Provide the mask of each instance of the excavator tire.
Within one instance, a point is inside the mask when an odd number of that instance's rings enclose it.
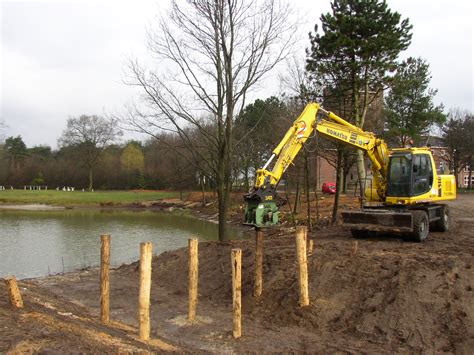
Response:
[[[437,231],[444,232],[448,231],[450,226],[450,215],[448,205],[441,205],[440,210],[440,219],[436,222],[435,227]]]
[[[412,212],[413,220],[413,231],[411,234],[411,238],[416,242],[423,242],[427,238],[429,231],[429,223],[428,214],[424,211],[420,210],[416,210]]]

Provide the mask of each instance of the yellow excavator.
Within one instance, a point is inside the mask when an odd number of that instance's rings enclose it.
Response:
[[[389,149],[385,142],[370,132],[366,132],[333,113],[324,109],[317,103],[310,103],[289,129],[264,166],[256,171],[256,181],[251,191],[246,195],[245,224],[259,228],[279,224],[279,212],[276,200],[276,189],[284,173],[291,164],[306,141],[314,132],[328,138],[364,151],[371,163],[372,183],[365,190],[366,203],[360,210],[342,211],[343,224],[349,227],[354,237],[362,238],[377,232],[394,232],[407,233],[414,240],[420,242],[426,239],[430,228],[442,231],[448,231],[450,222],[448,205],[438,202],[456,199],[456,184],[454,175],[438,175],[430,147]],[[276,157],[272,170],[268,169]]]

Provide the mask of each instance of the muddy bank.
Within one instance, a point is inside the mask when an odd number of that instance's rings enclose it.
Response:
[[[153,259],[152,311],[152,336],[183,348],[213,352],[234,351],[240,352],[253,351],[367,352],[450,353],[469,354],[474,347],[474,225],[468,207],[474,207],[474,200],[462,198],[452,205],[453,215],[458,217],[454,227],[449,233],[433,233],[425,243],[414,244],[395,237],[384,236],[359,241],[357,255],[349,256],[353,240],[348,232],[338,227],[312,233],[316,251],[309,257],[310,295],[311,305],[305,308],[298,307],[297,282],[295,264],[294,238],[286,233],[268,234],[265,239],[264,290],[262,297],[257,299],[252,296],[254,247],[252,240],[236,241],[224,246],[209,242],[200,244],[200,265],[198,322],[190,325],[184,320],[187,313],[187,254],[185,249],[163,253]],[[25,286],[38,288],[46,298],[85,310],[97,318],[99,311],[99,293],[98,270],[89,270],[84,272],[23,282]],[[136,329],[136,305],[138,297],[138,263],[122,266],[111,273],[111,317]],[[235,247],[243,248],[243,337],[239,340],[232,339],[230,250]]]
[[[296,276],[294,239],[290,232],[270,232],[265,236],[264,289],[262,297],[257,299],[252,296],[253,286],[254,244],[252,240],[235,241],[225,246],[210,242],[201,243],[199,251],[200,263],[198,323],[188,324],[185,319],[187,312],[187,249],[163,253],[153,258],[152,309],[152,337],[182,349],[221,353],[225,351],[245,352],[252,351],[379,353],[385,352],[470,354],[474,345],[474,220],[471,215],[474,204],[474,198],[463,196],[451,205],[455,223],[449,233],[432,233],[425,243],[410,243],[396,237],[382,236],[359,241],[357,255],[349,256],[353,240],[349,232],[339,227],[316,231],[309,236],[314,239],[315,251],[308,259],[310,280],[310,306],[303,308],[298,307],[298,284]],[[137,329],[138,264],[134,263],[114,269],[111,274],[111,318],[129,326],[129,331],[105,327],[97,323],[99,312],[99,271],[93,270],[21,282],[28,305],[23,312],[45,314],[53,311],[33,302],[38,299],[61,308],[61,313],[72,313],[69,317],[58,315],[65,324],[76,324],[75,333],[56,331],[43,334],[28,323],[35,317],[13,314],[8,307],[0,290],[0,352],[14,348],[26,340],[38,344],[38,349],[57,349],[61,351],[83,343],[80,328],[88,335],[90,327],[113,338],[118,336],[121,344],[100,343],[89,340],[77,351],[88,352],[106,352],[129,351],[131,346],[142,349],[133,337]],[[243,300],[242,339],[232,339],[230,250],[236,247],[243,248]],[[88,319],[88,323],[77,324],[75,316]],[[41,340],[55,342],[42,348]],[[157,347],[152,351],[162,351]]]
[[[175,345],[155,338],[151,343],[145,344],[139,341],[135,329],[125,324],[115,321],[106,326],[100,323],[96,317],[91,315],[87,309],[58,297],[47,290],[40,288],[31,283],[21,283],[21,290],[24,301],[24,308],[20,310],[13,310],[8,303],[8,297],[2,283],[0,290],[0,353],[16,354],[33,353],[84,353],[95,354],[138,353],[151,351],[156,353],[174,351],[178,349]]]

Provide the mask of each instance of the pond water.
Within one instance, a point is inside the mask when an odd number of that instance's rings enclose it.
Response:
[[[111,234],[111,264],[115,266],[137,260],[139,256],[139,247],[141,242],[149,241],[153,242],[153,253],[158,254],[162,252],[186,246],[189,238],[196,237],[202,240],[217,240],[218,228],[216,224],[198,219],[191,216],[172,213],[151,211],[97,210],[80,210],[38,211],[0,210],[0,277],[15,275],[18,279],[42,276],[81,269],[90,266],[97,266],[100,262],[100,234]],[[234,228],[231,232],[231,238],[242,237]]]

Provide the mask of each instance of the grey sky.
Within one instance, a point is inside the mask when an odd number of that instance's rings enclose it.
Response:
[[[145,41],[145,25],[152,23],[155,16],[167,6],[167,1],[140,0],[132,1],[1,1],[1,71],[0,102],[1,118],[9,125],[4,135],[22,135],[28,146],[43,144],[55,146],[69,116],[84,114],[100,114],[120,111],[124,104],[136,97],[136,92],[122,83],[126,59],[132,55],[142,59],[146,56]],[[432,87],[439,90],[436,102],[443,102],[446,108],[457,107],[473,111],[473,8],[471,0],[444,1],[440,0],[388,0],[389,6],[409,18],[414,27],[412,45],[402,56],[421,56],[428,60],[432,74]],[[299,15],[303,18],[299,56],[304,57],[304,48],[309,45],[307,34],[319,20],[320,13],[330,11],[329,0],[301,0],[292,2]],[[273,84],[279,74],[275,71],[254,96],[265,97],[278,93],[278,85]]]

